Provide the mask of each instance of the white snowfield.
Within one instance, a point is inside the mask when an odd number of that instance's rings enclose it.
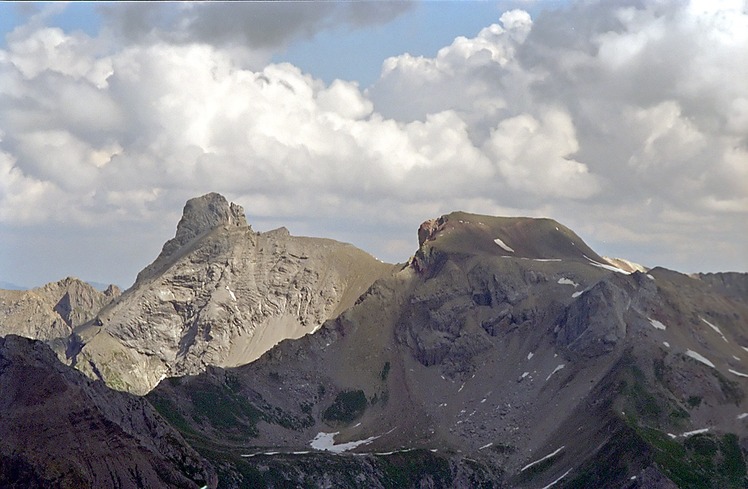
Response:
[[[550,458],[551,458],[557,454],[566,447],[562,446],[553,452],[537,460],[528,464],[521,469],[520,472],[522,472],[537,464],[542,462]]]
[[[362,445],[368,444],[379,438],[381,436],[375,436],[362,440],[353,441],[336,445],[334,442],[334,438],[339,432],[328,433],[320,432],[315,437],[310,443],[311,447],[317,450],[329,451],[335,453],[342,453]]]
[[[714,364],[702,355],[689,349],[690,350],[686,350],[685,354],[690,357],[712,368],[716,368]]]
[[[508,252],[514,253],[514,250],[505,243],[499,238],[495,238],[497,239],[494,239],[494,242],[503,249]]]
[[[649,318],[648,319],[653,327],[656,329],[661,330],[666,330],[666,326],[662,323],[659,321]]]

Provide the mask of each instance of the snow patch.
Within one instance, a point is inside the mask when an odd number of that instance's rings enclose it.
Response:
[[[585,255],[583,255],[592,265],[597,267],[623,274],[630,275],[630,273],[620,268],[607,264],[600,263],[590,258]]]
[[[733,359],[735,359],[737,361],[743,361],[740,358],[734,355],[732,355]]]
[[[748,378],[748,374],[743,373],[730,369],[727,371],[737,376],[742,377]]]
[[[740,347],[746,351],[748,351],[748,347],[742,347],[742,346]]]
[[[709,326],[716,332],[720,335],[725,342],[728,342],[727,338],[724,335],[718,327],[710,322],[703,318],[700,319]]]
[[[572,294],[572,298],[576,298],[583,294],[585,292],[583,291],[578,291]]]
[[[249,454],[240,454],[240,457],[245,458],[250,458],[261,455],[270,456],[276,455],[282,452],[275,451],[271,451],[269,452],[260,452]]]
[[[566,447],[562,446],[553,452],[537,460],[528,464],[521,469],[520,472],[522,472],[535,465],[555,456],[557,454],[563,449]]]
[[[663,341],[663,345],[668,348],[670,348],[670,344],[666,341]]]
[[[603,256],[603,259],[610,264],[617,267],[624,267],[632,271],[636,271],[642,273],[647,272],[647,269],[643,266],[637,263],[621,258],[614,258]]]
[[[374,436],[361,440],[353,441],[336,445],[334,442],[334,438],[339,432],[328,433],[320,432],[315,437],[310,443],[311,447],[317,450],[329,451],[335,453],[341,453],[355,448],[361,445],[368,444],[379,438],[379,436]]]
[[[646,274],[647,277],[652,280],[655,280],[655,277],[654,276],[650,274]]]
[[[522,379],[526,378],[529,374],[529,372],[524,372],[521,376]]]
[[[479,448],[479,450],[481,450],[491,447],[493,444],[493,442],[486,444]]]
[[[653,327],[656,329],[661,330],[666,330],[666,326],[662,323],[659,321],[649,318],[648,319]]]
[[[748,417],[748,413],[743,413],[737,416],[738,421],[739,420],[743,419],[747,417]]]
[[[229,293],[232,300],[235,301],[237,300],[235,295],[233,291],[230,289],[228,285],[225,286],[226,289]]]
[[[550,373],[546,379],[547,382],[555,373],[559,371],[565,367],[565,364],[560,364]]]
[[[690,357],[712,368],[716,368],[714,364],[702,355],[698,353],[691,350],[686,350],[685,354]]]
[[[683,433],[681,436],[685,437],[689,437],[694,435],[706,433],[711,429],[709,428],[702,428],[704,429],[700,429],[688,432]]]
[[[514,250],[505,243],[499,238],[497,238],[493,240],[496,244],[506,251],[514,253]]]
[[[382,456],[386,456],[391,455],[397,453],[406,453],[415,450],[415,448],[406,448],[408,449],[403,449],[386,452],[375,452],[375,455]]]
[[[570,473],[572,469],[569,469],[563,474],[558,478],[549,484],[543,487],[542,489],[549,489],[560,481]]]
[[[671,433],[667,433],[668,436],[672,439],[678,438],[677,437],[676,435]]]
[[[575,288],[579,286],[579,284],[570,279],[563,277],[559,279],[557,283],[563,285],[571,285],[575,287]]]
[[[534,355],[534,353],[533,352],[529,352],[527,356],[527,360],[530,360]]]

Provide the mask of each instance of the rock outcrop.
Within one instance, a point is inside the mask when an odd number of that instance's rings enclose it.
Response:
[[[144,487],[198,488],[206,485],[214,488],[217,483],[216,473],[144,399],[109,389],[100,382],[94,382],[75,370],[60,363],[49,348],[41,342],[11,335],[0,339],[0,486],[8,488],[54,487],[67,488],[98,487],[124,488]]]
[[[165,244],[159,257],[139,274],[136,283],[119,298],[101,311],[94,320],[76,330],[76,346],[70,353],[79,369],[115,388],[141,394],[146,393],[165,377],[200,373],[209,365],[234,366],[251,362],[283,339],[296,338],[316,330],[324,321],[335,317],[354,303],[376,279],[394,271],[394,267],[380,262],[353,246],[327,239],[294,237],[284,228],[262,233],[254,232],[245,219],[243,209],[217,194],[209,194],[187,202],[175,236]]]
[[[0,290],[0,335],[15,334],[29,338],[42,340],[51,344],[60,357],[64,360],[67,340],[74,328],[93,318],[102,307],[110,302],[120,294],[119,289],[111,284],[105,292],[100,292],[90,285],[76,278],[69,277],[57,282],[50,283],[38,288],[27,290]]]

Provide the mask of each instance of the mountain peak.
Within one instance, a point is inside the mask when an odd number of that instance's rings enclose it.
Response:
[[[246,220],[243,207],[237,204],[228,202],[223,195],[212,192],[202,196],[190,199],[185,204],[182,216],[177,226],[175,237],[165,243],[158,258],[138,275],[136,282],[151,276],[170,264],[174,256],[178,256],[179,250],[213,230],[222,227],[230,227],[251,229]]]
[[[217,193],[213,192],[188,200],[184,208],[182,217],[178,225],[175,240],[183,244],[202,234],[219,226],[232,225],[239,227],[248,226],[242,206],[227,201],[225,197]]]
[[[455,212],[424,222],[418,229],[419,249],[429,248],[444,252],[467,255],[480,254],[500,255],[510,257],[534,259],[579,259],[605,263],[604,259],[586,245],[582,239],[571,230],[554,220],[547,218],[515,217],[497,217],[459,212]]]

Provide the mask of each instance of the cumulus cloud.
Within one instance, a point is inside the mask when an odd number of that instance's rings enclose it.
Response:
[[[208,4],[152,7],[136,12],[127,7],[107,6],[138,40],[122,46],[44,26],[15,30],[0,53],[0,223],[7,229],[64,222],[72,229],[131,222],[151,229],[145,234],[169,237],[184,199],[209,191],[219,191],[246,206],[250,219],[269,225],[289,225],[293,231],[351,240],[390,260],[404,260],[407,239],[421,220],[456,209],[495,214],[550,215],[579,230],[593,242],[625,251],[648,247],[642,262],[687,269],[748,267],[738,231],[748,212],[748,85],[748,16],[743,9],[684,2],[641,4],[582,2],[561,10],[544,12],[535,19],[521,9],[506,12],[472,38],[459,37],[431,58],[406,54],[384,60],[380,79],[366,91],[346,79],[325,83],[286,63],[247,65],[245,53],[311,34],[333,20],[353,25],[364,21],[359,8],[375,8],[370,4],[326,4],[267,23],[258,21],[290,4],[224,4],[233,13],[229,20]],[[389,4],[376,21],[392,18],[400,10]],[[720,249],[719,257],[703,258],[708,248]],[[140,267],[153,256],[141,255]]]

